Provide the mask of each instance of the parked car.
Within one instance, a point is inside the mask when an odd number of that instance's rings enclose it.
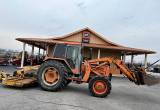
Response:
[[[160,67],[154,67],[153,70],[153,72],[158,73],[160,73]]]
[[[21,62],[21,59],[19,58],[13,58],[15,59],[11,59],[11,64],[16,66],[20,66]]]
[[[0,58],[0,65],[8,65],[9,63],[9,59],[4,57],[5,58]]]

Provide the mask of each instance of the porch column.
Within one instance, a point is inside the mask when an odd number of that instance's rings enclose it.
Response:
[[[99,48],[98,51],[98,58],[97,56],[98,60],[100,57],[100,53],[101,55],[100,50]]]
[[[31,55],[34,55],[34,46],[32,44],[32,48]]]
[[[147,54],[145,54],[144,62],[144,66],[146,69],[147,65]]]
[[[133,65],[134,57],[133,53],[131,56],[131,65]]]
[[[39,47],[38,55],[40,56],[40,49]]]
[[[34,46],[32,45],[31,58],[31,65],[33,65],[34,52]]]
[[[90,59],[94,58],[92,57],[93,51],[92,47],[91,49],[90,47]]]
[[[47,45],[46,54],[47,57],[49,57],[49,45]]]
[[[21,68],[23,68],[24,64],[25,51],[26,43],[23,43],[23,49],[21,59]]]
[[[122,57],[123,62],[125,63],[126,58],[126,54],[124,53]]]
[[[45,48],[43,51],[43,57],[45,54]]]
[[[41,49],[39,48],[38,55],[38,59],[37,60],[39,61],[37,61],[39,64],[41,56],[40,55]]]

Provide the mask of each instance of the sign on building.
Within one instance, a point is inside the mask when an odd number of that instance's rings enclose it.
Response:
[[[84,31],[82,37],[82,43],[89,43],[90,39],[90,32],[86,31]]]

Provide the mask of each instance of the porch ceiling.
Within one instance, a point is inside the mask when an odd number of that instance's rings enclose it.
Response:
[[[156,53],[156,52],[148,50],[133,48],[122,46],[110,46],[98,44],[84,43],[82,44],[78,42],[68,42],[57,40],[46,39],[34,38],[17,38],[16,40],[26,43],[30,45],[33,45],[39,48],[46,49],[47,45],[51,45],[63,43],[64,44],[68,44],[81,45],[85,47],[93,48],[97,48],[102,49],[111,50],[121,52],[121,54],[131,55],[146,54],[152,54]]]

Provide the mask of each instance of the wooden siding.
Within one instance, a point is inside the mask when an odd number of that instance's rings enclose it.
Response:
[[[109,43],[105,43],[107,42],[97,36],[91,33],[90,36],[90,43],[98,44],[107,45],[111,45]]]
[[[100,52],[101,50],[100,54],[100,58],[107,57],[115,57],[119,59],[121,59],[121,53],[119,52],[109,50],[101,49]],[[115,64],[111,64],[110,67],[111,65],[111,72],[115,74],[120,74],[120,71]],[[98,56],[98,49],[97,48],[93,48],[92,51],[92,59],[96,59]],[[84,57],[89,58],[90,56],[90,49],[88,48],[84,48],[83,53]]]
[[[76,42],[81,42],[82,38],[82,33],[77,33],[68,37],[60,39],[63,41],[67,41]]]
[[[81,42],[82,40],[82,38],[83,32],[78,32],[80,33],[77,33],[68,37],[60,39],[63,41],[67,41],[76,42]],[[99,44],[106,45],[112,45],[108,43],[99,37],[94,34],[90,32],[90,42],[89,43]]]
[[[114,57],[120,59],[121,59],[121,53],[116,51],[110,50],[101,49],[101,55],[100,56],[101,58],[106,57]],[[111,64],[110,67],[111,65],[111,72],[115,74],[120,74],[120,71],[115,64]]]

